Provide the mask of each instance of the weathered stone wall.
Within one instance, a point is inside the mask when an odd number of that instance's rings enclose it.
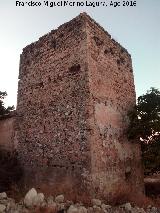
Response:
[[[45,181],[51,185],[55,183],[59,182],[62,188],[62,181],[67,189],[68,186],[68,193],[73,190],[81,188],[86,183],[81,181],[81,177],[84,172],[90,168],[90,150],[87,138],[87,127],[86,125],[87,105],[89,97],[89,90],[87,81],[87,70],[86,53],[87,49],[86,42],[86,31],[84,18],[80,17],[59,27],[59,29],[51,32],[43,37],[37,42],[30,45],[24,49],[21,56],[19,82],[17,110],[18,115],[17,122],[17,139],[19,143],[19,152],[22,164],[25,165],[26,174],[32,170],[30,175],[32,182],[40,182],[41,187]],[[52,190],[51,186],[48,187]]]
[[[136,174],[140,176],[135,179],[135,183],[140,191],[141,189],[140,149],[138,145],[128,142],[124,133],[127,125],[127,110],[131,108],[135,103],[135,95],[131,63],[131,59],[127,51],[111,39],[108,33],[104,32],[104,30],[85,14],[81,15],[39,39],[40,40],[26,47],[21,55],[19,81],[17,111],[16,140],[18,143],[18,148],[21,161],[24,167],[27,180],[25,182],[33,185],[38,184],[42,188],[47,186],[52,192],[55,190],[62,192],[73,193],[83,195],[98,197],[113,197],[120,184],[126,184],[131,188]]]
[[[86,26],[87,32],[87,52],[89,83],[90,93],[92,98],[90,103],[92,114],[90,117],[89,121],[92,132],[91,136],[89,140],[91,144],[92,178],[93,184],[95,191],[103,197],[111,198],[115,197],[119,194],[123,195],[128,191],[143,191],[143,178],[142,171],[140,145],[136,143],[127,140],[126,131],[128,123],[128,118],[127,113],[135,104],[136,99],[131,58],[130,54],[106,32],[92,20],[89,18]]]
[[[0,149],[3,150],[9,151],[13,151],[15,147],[14,146],[13,140],[14,134],[14,126],[15,116],[11,116],[13,117],[7,117],[3,119],[0,119]]]

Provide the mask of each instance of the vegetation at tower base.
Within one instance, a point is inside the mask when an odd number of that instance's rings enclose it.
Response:
[[[129,112],[130,124],[128,131],[128,138],[131,139],[137,139],[141,141],[142,153],[142,157],[144,164],[145,174],[153,173],[154,172],[160,170],[160,91],[157,89],[152,87],[147,93],[139,97],[138,96],[137,104],[133,110],[133,111]]]
[[[9,114],[10,112],[14,110],[14,106],[9,106],[6,108],[5,109],[4,102],[3,101],[6,96],[7,96],[7,92],[6,91],[4,92],[0,91],[0,119],[4,117],[4,116]]]
[[[12,186],[17,183],[17,182],[20,178],[22,174],[22,170],[19,163],[17,156],[17,152],[13,150],[13,151],[5,149],[3,146],[3,144],[0,144],[0,192],[7,191],[11,189],[11,185]],[[4,100],[7,95],[7,92],[4,92],[0,91],[0,120],[4,120],[10,117],[12,113],[10,113],[14,110],[14,106],[8,106],[7,109],[4,105]],[[5,138],[2,139],[5,141]]]
[[[22,169],[18,160],[18,155],[16,151],[11,152],[11,151],[4,150],[0,149],[0,192],[13,190],[12,189],[12,187],[17,185],[18,181],[21,179],[22,175]]]

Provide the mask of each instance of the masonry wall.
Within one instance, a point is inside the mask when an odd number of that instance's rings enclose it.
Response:
[[[69,194],[76,193],[76,189],[87,188],[86,184],[87,178],[84,177],[86,172],[90,170],[90,151],[89,144],[87,140],[87,126],[86,122],[87,110],[87,104],[89,97],[89,91],[87,74],[86,47],[86,34],[85,21],[82,16],[63,25],[56,30],[39,39],[39,41],[28,46],[24,49],[21,56],[18,95],[17,112],[18,116],[17,123],[16,139],[19,144],[18,148],[21,161],[25,169],[26,183],[39,185],[42,188],[46,188],[45,182],[47,185],[47,191],[60,190]]]
[[[14,126],[15,116],[11,117],[8,117],[0,120],[0,149],[3,150],[9,151],[13,151],[15,147],[14,146],[13,140],[14,134]]]
[[[127,193],[132,192],[138,193],[143,191],[143,181],[140,145],[133,141],[127,141],[126,130],[129,122],[127,114],[135,104],[136,100],[131,57],[129,53],[105,31],[96,23],[93,20],[89,19],[86,26],[87,32],[87,43],[88,53],[87,57],[89,66],[88,70],[89,78],[89,88],[90,88],[92,111],[93,113],[89,120],[90,125],[92,130],[92,134],[89,140],[91,144],[92,178],[94,188],[94,192],[106,199],[110,200],[119,195],[123,196]]]
[[[80,196],[85,199],[86,197],[101,197],[107,199],[112,199],[123,183],[124,187],[129,187],[128,191],[135,186],[140,192],[142,189],[140,155],[139,145],[128,142],[124,132],[128,124],[127,117],[127,112],[135,103],[135,95],[131,60],[130,56],[125,49],[111,39],[110,35],[107,33],[88,16],[82,13],[81,15],[39,39],[38,41],[24,48],[21,56],[18,93],[17,114],[17,120],[15,136],[15,140],[18,144],[18,148],[20,159],[24,169],[24,183],[35,186],[52,193],[63,193],[71,196]]]

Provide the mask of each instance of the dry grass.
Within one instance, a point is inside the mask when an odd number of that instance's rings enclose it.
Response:
[[[119,186],[116,191],[115,195],[113,199],[110,203],[110,204],[114,206],[123,204],[129,202],[134,206],[134,205],[138,206],[142,208],[145,208],[150,205],[154,205],[154,201],[150,198],[146,196],[146,195],[142,193],[138,193],[133,191],[135,189],[133,189],[128,186]]]
[[[82,202],[83,204],[87,206],[91,205],[91,200],[90,196],[86,191],[79,193],[79,189],[81,186],[80,187],[78,182],[77,185],[73,185],[69,179],[67,179],[63,181],[63,184],[62,182],[58,184],[58,183],[52,187],[47,187],[46,184],[42,185],[41,184],[40,191],[45,193],[46,196],[53,195],[51,196],[56,196],[60,194],[63,194],[66,200],[70,200],[76,203]]]
[[[136,205],[137,206],[145,209],[146,208],[150,205],[152,205],[153,207],[154,203],[153,200],[150,198],[142,194],[133,193],[133,194],[129,196],[129,201],[132,205]]]
[[[57,209],[49,207],[38,207],[34,210],[30,212],[33,213],[57,213],[58,212]]]

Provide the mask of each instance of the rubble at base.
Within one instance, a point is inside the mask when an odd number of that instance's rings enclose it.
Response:
[[[129,203],[125,203],[122,205],[116,206],[112,206],[102,202],[101,200],[97,199],[92,199],[91,204],[90,206],[84,206],[81,202],[79,203],[74,203],[71,201],[65,200],[65,199],[64,195],[58,195],[54,198],[53,196],[45,197],[43,193],[37,193],[36,189],[32,188],[19,203],[16,203],[14,199],[10,198],[8,198],[6,192],[0,193],[0,212],[5,213],[36,213],[40,212],[49,213],[158,213],[160,212],[160,208],[157,208],[150,205],[146,209],[140,208],[139,207],[134,205],[134,206]]]

